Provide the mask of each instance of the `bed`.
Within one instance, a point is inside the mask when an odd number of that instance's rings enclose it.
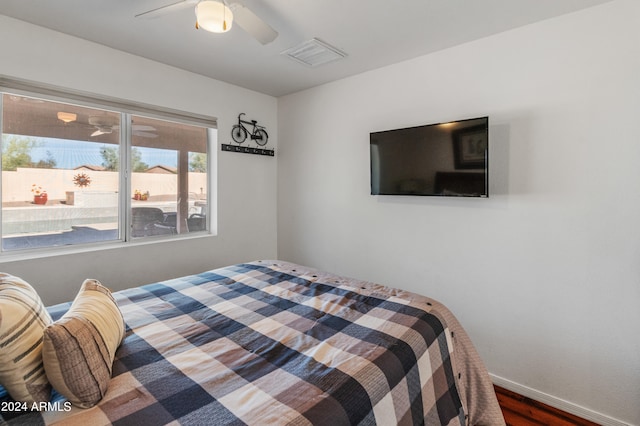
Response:
[[[48,409],[37,412],[1,411],[5,424],[123,425],[164,424],[253,425],[505,425],[488,373],[463,328],[448,309],[436,301],[420,295],[280,261],[255,261],[112,293],[125,322],[124,337],[115,354],[108,389],[98,404],[85,410],[71,405],[55,392]],[[55,321],[69,309],[70,303],[47,308]],[[11,399],[4,393],[3,406]]]

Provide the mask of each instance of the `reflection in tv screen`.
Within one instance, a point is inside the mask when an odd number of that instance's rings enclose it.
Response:
[[[370,133],[371,195],[455,196],[460,197],[488,197],[488,117],[471,119]]]

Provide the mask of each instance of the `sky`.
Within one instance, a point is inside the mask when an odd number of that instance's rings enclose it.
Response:
[[[38,142],[38,146],[32,149],[30,153],[32,162],[36,163],[41,160],[46,160],[51,156],[56,162],[56,168],[67,169],[73,169],[82,165],[102,165],[104,160],[100,153],[101,148],[106,147],[113,147],[113,144],[45,138],[35,138]],[[137,147],[142,156],[141,161],[145,163],[150,167],[157,165],[161,165],[177,167],[177,151],[141,147]]]

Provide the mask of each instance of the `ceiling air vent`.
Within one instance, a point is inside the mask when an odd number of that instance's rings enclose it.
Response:
[[[313,67],[333,61],[346,57],[346,53],[318,39],[315,38],[304,42],[281,53],[296,61],[308,66]]]

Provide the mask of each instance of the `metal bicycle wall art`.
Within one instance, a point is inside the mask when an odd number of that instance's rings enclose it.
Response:
[[[232,126],[231,135],[234,142],[239,145],[222,144],[222,151],[228,151],[255,154],[271,156],[275,156],[275,149],[262,149],[267,143],[269,137],[265,126],[258,125],[257,120],[243,120],[244,113],[240,113],[238,116],[238,122]],[[243,146],[242,145],[248,138],[256,143],[259,147]]]

